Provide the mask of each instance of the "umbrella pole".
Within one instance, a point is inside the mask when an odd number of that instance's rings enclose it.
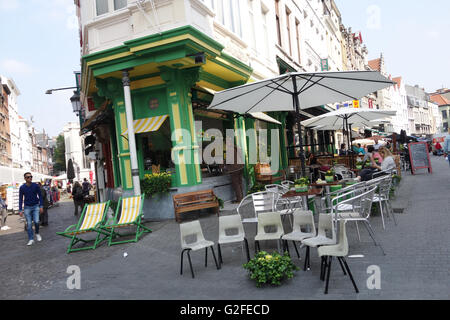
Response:
[[[296,113],[296,119],[298,130],[299,137],[300,151],[300,155],[302,174],[303,178],[305,175],[306,170],[305,165],[305,159],[303,146],[301,125],[300,116],[299,98],[298,95],[297,85],[295,76],[293,76],[292,79],[294,92],[293,94],[294,102]]]
[[[350,154],[350,168],[353,169],[354,169],[354,165],[353,160],[354,159],[353,155],[352,138],[352,126],[350,123],[349,128],[350,145],[351,150],[350,148],[351,152],[352,151]]]

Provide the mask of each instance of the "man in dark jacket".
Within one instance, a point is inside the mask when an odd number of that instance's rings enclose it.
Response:
[[[19,211],[21,216],[25,215],[27,223],[27,229],[29,241],[28,241],[27,245],[30,246],[34,243],[34,235],[32,225],[33,221],[35,226],[36,239],[38,242],[43,240],[39,233],[39,214],[43,212],[43,198],[39,187],[36,183],[32,183],[32,176],[30,172],[26,172],[24,176],[26,183],[21,186],[19,190]],[[24,209],[21,208],[24,203]]]

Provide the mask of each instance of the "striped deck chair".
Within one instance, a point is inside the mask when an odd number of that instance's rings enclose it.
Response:
[[[121,205],[117,207],[115,217],[102,226],[103,229],[109,233],[109,240],[108,245],[110,246],[116,244],[126,243],[131,242],[137,242],[144,232],[153,232],[141,223],[142,216],[142,209],[145,197],[143,193],[143,195],[124,198],[120,198],[118,203],[121,203]],[[114,231],[115,229],[119,228],[128,227],[134,225],[137,227],[136,231],[128,234],[120,234]],[[113,242],[113,237],[119,237],[128,236],[131,235],[135,235],[134,239]],[[119,211],[120,208],[121,210],[120,220],[117,219]]]
[[[83,209],[82,213],[78,222],[78,224],[69,226],[64,232],[57,232],[57,234],[71,239],[71,241],[68,247],[67,253],[84,250],[95,249],[100,243],[108,238],[109,233],[102,229],[101,227],[104,223],[106,219],[106,214],[109,207],[110,201],[94,204],[86,204]],[[91,232],[97,232],[97,237],[93,240],[86,240],[79,237],[79,235],[89,233]],[[73,249],[72,246],[79,242],[88,243],[94,241],[94,245],[90,246]]]

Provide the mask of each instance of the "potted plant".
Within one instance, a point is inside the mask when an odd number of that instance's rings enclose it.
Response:
[[[294,181],[295,185],[295,188],[296,192],[307,192],[309,188],[309,183],[310,183],[308,178],[307,177],[303,177],[298,179]]]
[[[171,174],[164,172],[160,173],[146,174],[143,180],[141,180],[141,184],[142,192],[146,194],[147,197],[154,197],[158,194],[164,195],[168,193],[170,189],[171,185]]]
[[[362,160],[358,160],[356,163],[356,168],[357,170],[361,170],[363,165],[363,164]]]
[[[248,270],[251,279],[256,281],[256,286],[260,287],[266,284],[277,285],[281,285],[281,281],[285,279],[291,279],[294,275],[294,271],[300,270],[291,260],[290,256],[287,254],[281,255],[277,253],[269,254],[264,251],[260,251],[247,263],[243,265],[244,269]]]
[[[334,182],[334,177],[335,173],[333,169],[328,170],[325,174],[325,178],[326,182]]]

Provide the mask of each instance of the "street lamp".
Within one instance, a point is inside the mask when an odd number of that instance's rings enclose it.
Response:
[[[77,114],[81,111],[81,105],[80,96],[78,92],[79,91],[74,91],[74,95],[70,98],[70,100],[72,104],[73,112]]]
[[[66,87],[66,88],[50,89],[46,90],[45,94],[52,94],[54,90],[55,91],[64,90],[73,89],[77,89],[77,87]]]

